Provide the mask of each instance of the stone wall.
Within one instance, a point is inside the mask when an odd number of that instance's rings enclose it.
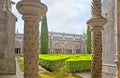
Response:
[[[81,54],[79,53],[83,54],[86,53],[85,45],[86,43],[86,35],[85,34],[81,35],[75,34],[64,33],[56,32],[49,32],[49,53],[53,54],[51,53],[58,54],[56,53],[60,54],[64,53],[65,54],[72,54],[70,53],[76,54],[74,53]],[[18,51],[14,53],[18,54],[23,52],[23,43],[24,45],[23,38],[23,34],[17,33],[15,37],[15,42],[16,40],[15,47],[16,48],[20,48],[20,52],[19,53]]]
[[[103,16],[107,19],[107,23],[104,27],[103,34],[103,78],[114,78],[116,73],[116,66],[114,62],[115,61],[116,47],[116,34],[115,19],[115,0],[103,0],[102,7]]]
[[[8,75],[12,74],[16,74],[16,67],[15,58],[14,51],[14,47],[15,41],[14,43],[15,33],[14,35],[15,31],[15,26],[16,18],[9,10],[5,11],[2,11],[1,9],[0,14],[0,75],[8,74]]]
[[[3,6],[4,0],[0,0],[0,10]]]
[[[0,0],[0,9],[3,8],[3,4],[6,4],[8,9],[11,10],[11,5],[13,1],[9,0]]]

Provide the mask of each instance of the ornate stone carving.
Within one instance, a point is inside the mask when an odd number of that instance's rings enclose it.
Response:
[[[47,9],[47,7],[38,0],[22,0],[24,1],[20,1],[17,5],[17,8],[19,12],[19,13],[23,15],[24,23],[25,21],[24,26],[25,24],[24,29],[24,70],[25,68],[24,73],[24,78],[38,78],[38,51],[39,35],[39,21],[41,20],[41,16],[42,16],[46,13]]]
[[[92,10],[92,15],[91,19],[87,21],[88,27],[89,25],[91,30],[92,34],[91,32],[92,38],[92,47],[91,45],[92,51],[92,62],[91,71],[92,73],[91,78],[102,78],[102,34],[103,26],[106,22],[106,19],[101,16],[101,0],[92,0],[92,6],[91,4]]]
[[[25,69],[24,73],[25,72],[24,74],[25,78],[39,78],[37,77],[38,75],[37,71],[38,73],[38,44],[39,34],[38,35],[39,31],[38,25],[39,27],[38,17],[36,17],[30,16],[32,17],[28,16],[30,17],[25,17],[25,19],[24,17],[25,23],[24,31],[25,29],[24,34],[24,59],[25,63],[24,61]]]
[[[92,16],[101,16],[101,3],[100,5],[101,1],[102,0],[92,0],[92,6],[91,4],[92,11],[92,13],[91,11]]]

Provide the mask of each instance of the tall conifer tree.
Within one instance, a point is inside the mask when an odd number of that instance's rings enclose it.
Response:
[[[41,53],[44,54],[48,54],[48,30],[47,23],[47,19],[46,15],[42,18],[41,27],[41,39],[40,37],[41,43]]]
[[[87,49],[87,53],[90,54],[91,54],[91,32],[89,26],[87,29],[87,39],[86,43],[87,41],[87,47],[86,45]]]

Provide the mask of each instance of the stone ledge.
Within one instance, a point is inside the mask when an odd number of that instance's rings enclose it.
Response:
[[[109,64],[103,63],[102,66],[107,66],[112,67],[116,67],[116,64]]]

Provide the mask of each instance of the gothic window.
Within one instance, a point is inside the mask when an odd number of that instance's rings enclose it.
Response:
[[[61,49],[62,48],[62,44],[61,43],[57,41],[54,46],[56,49]]]

